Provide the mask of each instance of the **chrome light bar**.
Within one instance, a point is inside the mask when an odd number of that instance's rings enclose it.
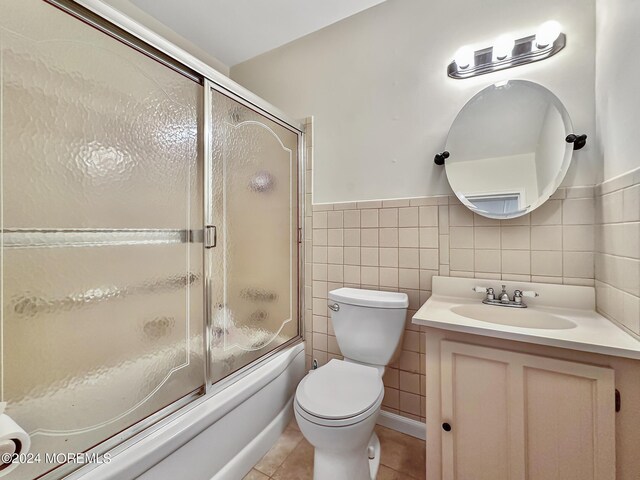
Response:
[[[473,61],[466,65],[459,66],[455,59],[450,63],[447,70],[448,76],[455,79],[463,79],[494,72],[546,59],[554,55],[563,49],[566,45],[566,35],[561,32],[554,41],[547,46],[541,47],[536,43],[536,35],[532,35],[515,40],[512,51],[504,58],[500,59],[494,55],[494,46],[489,47],[473,52]]]

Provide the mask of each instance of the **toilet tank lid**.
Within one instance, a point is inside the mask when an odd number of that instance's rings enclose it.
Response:
[[[341,288],[330,291],[328,295],[329,300],[340,303],[352,305],[376,308],[407,308],[409,303],[407,294],[403,293],[349,288]]]

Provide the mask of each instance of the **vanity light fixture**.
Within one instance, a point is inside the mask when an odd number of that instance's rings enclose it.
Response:
[[[455,55],[454,61],[449,64],[447,71],[449,78],[462,79],[493,72],[546,59],[554,55],[564,48],[566,44],[566,35],[562,33],[560,24],[555,21],[548,21],[541,25],[535,35],[526,36],[515,40],[510,37],[503,35],[497,38],[494,45],[478,50],[473,51],[470,47],[461,47]]]

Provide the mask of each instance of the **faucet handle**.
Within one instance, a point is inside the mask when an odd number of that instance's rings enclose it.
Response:
[[[475,286],[477,287],[472,288],[472,291],[479,293],[486,293],[486,299],[489,300],[494,300],[495,297],[493,288],[489,287]]]
[[[518,289],[514,290],[514,295],[513,299],[514,303],[518,304],[518,305],[522,304],[522,298],[525,297],[536,297],[540,295],[537,292],[533,291],[522,291]]]
[[[523,303],[522,302],[523,293],[521,290],[518,289],[514,290],[513,301],[513,302],[519,305]]]

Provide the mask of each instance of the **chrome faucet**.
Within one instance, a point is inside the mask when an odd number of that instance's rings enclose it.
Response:
[[[514,292],[512,300],[509,296],[506,290],[506,285],[502,285],[502,290],[496,299],[494,288],[489,287],[475,286],[472,290],[479,293],[486,293],[486,295],[482,302],[483,303],[488,305],[521,308],[525,308],[528,306],[523,302],[523,297],[539,297],[538,293],[534,291],[524,291],[517,289]]]
[[[504,285],[502,285],[502,290],[498,298],[501,304],[507,304],[511,301],[510,300],[509,296],[506,290],[506,286]]]

